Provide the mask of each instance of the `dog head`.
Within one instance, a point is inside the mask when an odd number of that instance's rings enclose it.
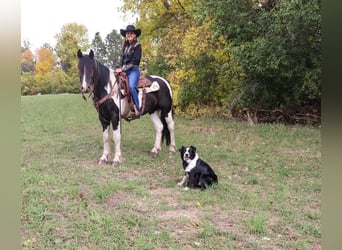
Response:
[[[196,147],[195,147],[191,145],[192,146],[187,147],[183,146],[179,149],[180,155],[182,160],[188,164],[189,163],[195,158],[196,154]]]

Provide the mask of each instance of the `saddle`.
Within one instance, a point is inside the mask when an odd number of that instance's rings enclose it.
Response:
[[[159,89],[159,85],[152,77],[141,74],[138,83],[137,87],[140,93],[141,92],[143,93],[142,94],[141,114],[143,114],[145,107],[146,94],[151,92],[158,91]],[[119,87],[120,93],[122,98],[125,98],[128,105],[130,107],[131,113],[129,120],[138,118],[139,117],[135,117],[135,109],[134,104],[131,97],[129,86],[128,77],[126,73],[124,72],[120,72],[119,75]]]

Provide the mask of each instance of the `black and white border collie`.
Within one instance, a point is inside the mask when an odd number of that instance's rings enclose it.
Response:
[[[215,183],[216,185],[218,182],[218,177],[210,166],[204,161],[200,158],[196,152],[196,147],[192,146],[186,147],[182,146],[179,150],[182,161],[183,166],[184,174],[183,178],[181,182],[177,183],[177,186],[184,187],[185,185],[185,189],[194,188],[199,188],[203,190]]]

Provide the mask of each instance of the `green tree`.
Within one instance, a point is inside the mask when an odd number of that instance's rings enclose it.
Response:
[[[109,67],[114,68],[118,65],[120,64],[120,59],[122,47],[122,36],[116,30],[112,30],[112,32],[107,35],[105,39],[105,44],[107,52],[107,60],[105,64],[106,65]]]
[[[21,74],[21,94],[24,95],[32,95],[36,93],[34,88],[35,78],[33,73],[31,72],[26,72]]]
[[[74,23],[70,23],[63,26],[60,33],[55,36],[57,41],[56,46],[56,52],[59,59],[61,69],[65,72],[65,76],[60,77],[60,75],[58,72],[58,79],[64,79],[63,85],[61,85],[65,87],[65,92],[73,93],[79,91],[79,81],[77,65],[77,50],[80,49],[84,51],[88,50],[90,47],[87,28],[83,25],[81,25]],[[57,78],[51,77],[52,80]],[[61,91],[60,87],[57,88]]]
[[[105,64],[107,60],[107,49],[105,44],[103,41],[99,32],[98,31],[95,35],[93,40],[92,41],[91,46],[95,54],[96,59],[103,64]]]
[[[199,16],[203,19],[208,16],[213,20],[211,28],[216,34],[222,34],[232,47],[231,52],[236,59],[243,74],[241,93],[234,104],[244,108],[256,107],[269,108],[269,109],[288,106],[295,106],[298,111],[309,104],[314,109],[319,109],[321,96],[320,83],[321,53],[320,49],[321,39],[320,0],[304,1],[285,1],[271,0],[267,1],[227,0],[200,0],[198,7]]]
[[[57,55],[60,60],[61,68],[68,74],[75,74],[77,71],[76,67],[77,63],[77,50],[80,49],[85,51],[89,49],[90,47],[88,36],[88,30],[84,25],[80,25],[76,23],[71,23],[63,25],[61,32],[55,35],[56,41],[56,51]]]

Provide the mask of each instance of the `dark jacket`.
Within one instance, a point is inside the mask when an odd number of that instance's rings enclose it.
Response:
[[[142,50],[141,45],[139,42],[137,42],[132,45],[128,44],[127,44],[123,50],[123,53],[121,57],[121,66],[123,71],[127,71],[128,70],[134,66],[139,66],[142,54]]]

